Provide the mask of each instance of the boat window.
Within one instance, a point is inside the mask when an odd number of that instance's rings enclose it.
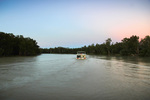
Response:
[[[81,56],[82,55],[77,55],[77,58],[80,58]]]

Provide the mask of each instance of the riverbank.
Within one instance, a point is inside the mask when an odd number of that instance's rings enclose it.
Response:
[[[36,55],[40,54],[40,51],[39,46],[38,46],[36,41],[28,37],[26,37],[26,38],[21,35],[18,35],[16,36],[11,33],[8,33],[0,32],[0,56],[29,56]]]
[[[129,38],[125,38],[120,42],[112,43],[112,42],[111,38],[108,38],[104,43],[100,44],[96,43],[98,44],[93,44],[79,48],[68,48],[62,47],[48,48],[50,49],[46,48],[44,48],[42,49],[41,47],[41,52],[44,53],[50,53],[67,54],[76,54],[78,50],[79,51],[84,51],[88,54],[103,55],[114,55],[119,56],[117,55],[126,56],[137,56],[146,57],[150,57],[150,36],[145,36],[145,38],[140,40],[139,42],[139,37],[135,35],[134,37],[134,35]]]

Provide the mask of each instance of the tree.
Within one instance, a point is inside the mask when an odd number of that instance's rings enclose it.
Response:
[[[134,55],[139,55],[139,37],[135,35],[136,36],[131,36],[130,39],[129,43],[130,53]]]
[[[139,53],[139,37],[135,35],[134,37],[134,35],[129,38],[124,38],[122,41],[123,49],[121,51],[121,55],[138,55]]]
[[[4,51],[1,47],[0,49],[0,56],[2,56],[4,52]]]
[[[112,42],[111,38],[108,38],[105,43],[106,45],[107,55],[110,55],[111,51],[111,42]]]
[[[20,55],[25,55],[23,56],[30,55],[35,55],[40,54],[39,46],[38,46],[36,41],[30,38],[25,38],[21,35],[15,36],[11,33],[7,34],[9,33],[0,32],[0,56],[5,56]]]
[[[117,42],[114,44],[110,43],[112,42],[111,38],[108,38],[104,43],[100,44],[97,43],[96,45],[93,44],[79,48],[70,48],[58,47],[47,49],[42,49],[40,50],[44,53],[48,52],[53,53],[64,53],[68,54],[69,53],[74,54],[78,52],[76,51],[86,51],[87,54],[92,54],[109,55],[113,55],[111,54],[115,55],[118,54],[116,55],[131,56],[150,56],[150,36],[147,36],[139,42],[139,37],[135,35],[133,35],[129,38],[124,38],[121,42]]]
[[[116,43],[111,46],[111,47],[113,54],[120,54],[121,52],[122,49],[123,51],[123,44],[121,43],[116,42]]]
[[[143,56],[150,56],[150,36],[146,36],[145,38],[140,41],[140,55]]]

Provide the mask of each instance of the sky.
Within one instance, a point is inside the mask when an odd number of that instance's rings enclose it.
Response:
[[[15,35],[22,35],[25,37],[29,37],[37,41],[39,46],[42,48],[59,47],[57,46],[75,48],[98,43],[99,44],[104,43],[107,38],[111,38],[113,43],[120,42],[123,38],[127,37],[128,38],[133,35],[136,35],[143,39],[146,35],[150,35],[150,0],[0,0],[0,32],[12,33]]]

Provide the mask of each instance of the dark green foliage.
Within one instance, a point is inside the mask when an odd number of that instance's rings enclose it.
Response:
[[[69,54],[76,54],[78,50],[79,51],[86,51],[87,54],[91,54],[108,55],[114,55],[131,56],[150,56],[150,36],[147,36],[139,42],[139,37],[134,35],[129,38],[125,38],[121,41],[123,42],[118,43],[118,42],[114,44],[110,43],[112,42],[111,38],[109,38],[104,42],[106,43],[100,44],[95,44],[97,45],[92,44],[88,46],[86,46],[79,48],[68,48],[58,47],[47,49],[42,49],[40,50],[44,53],[52,53]]]
[[[121,51],[121,55],[139,55],[139,37],[137,36],[132,36],[129,38],[124,38],[122,41],[123,49]]]
[[[9,56],[16,55],[25,56],[36,55],[40,53],[39,46],[38,46],[36,41],[30,38],[24,38],[22,35],[18,36],[14,36],[13,34],[9,34],[2,32],[0,32],[0,56]]]
[[[123,50],[123,43],[119,43],[117,42],[116,44],[112,44],[111,46],[112,52],[112,54],[121,54],[121,50]]]
[[[52,53],[69,54],[76,54],[78,50],[79,51],[86,51],[87,54],[92,54],[109,55],[115,55],[132,56],[150,56],[150,36],[147,36],[139,42],[139,37],[134,35],[129,38],[124,38],[119,44],[118,42],[114,44],[110,43],[112,42],[111,38],[109,38],[102,44],[97,44],[95,45],[93,44],[79,48],[70,48],[58,47],[47,49],[48,48],[43,49],[39,49],[39,46],[38,46],[36,41],[30,38],[25,38],[21,35],[15,36],[11,33],[8,34],[3,32],[0,32],[0,56],[10,56],[14,55],[27,56],[40,54],[40,52],[45,53]]]
[[[150,56],[150,36],[146,36],[145,38],[140,41],[140,55],[143,56]]]
[[[106,41],[106,45],[107,55],[110,55],[111,51],[111,40],[112,42],[111,38],[108,38]]]

